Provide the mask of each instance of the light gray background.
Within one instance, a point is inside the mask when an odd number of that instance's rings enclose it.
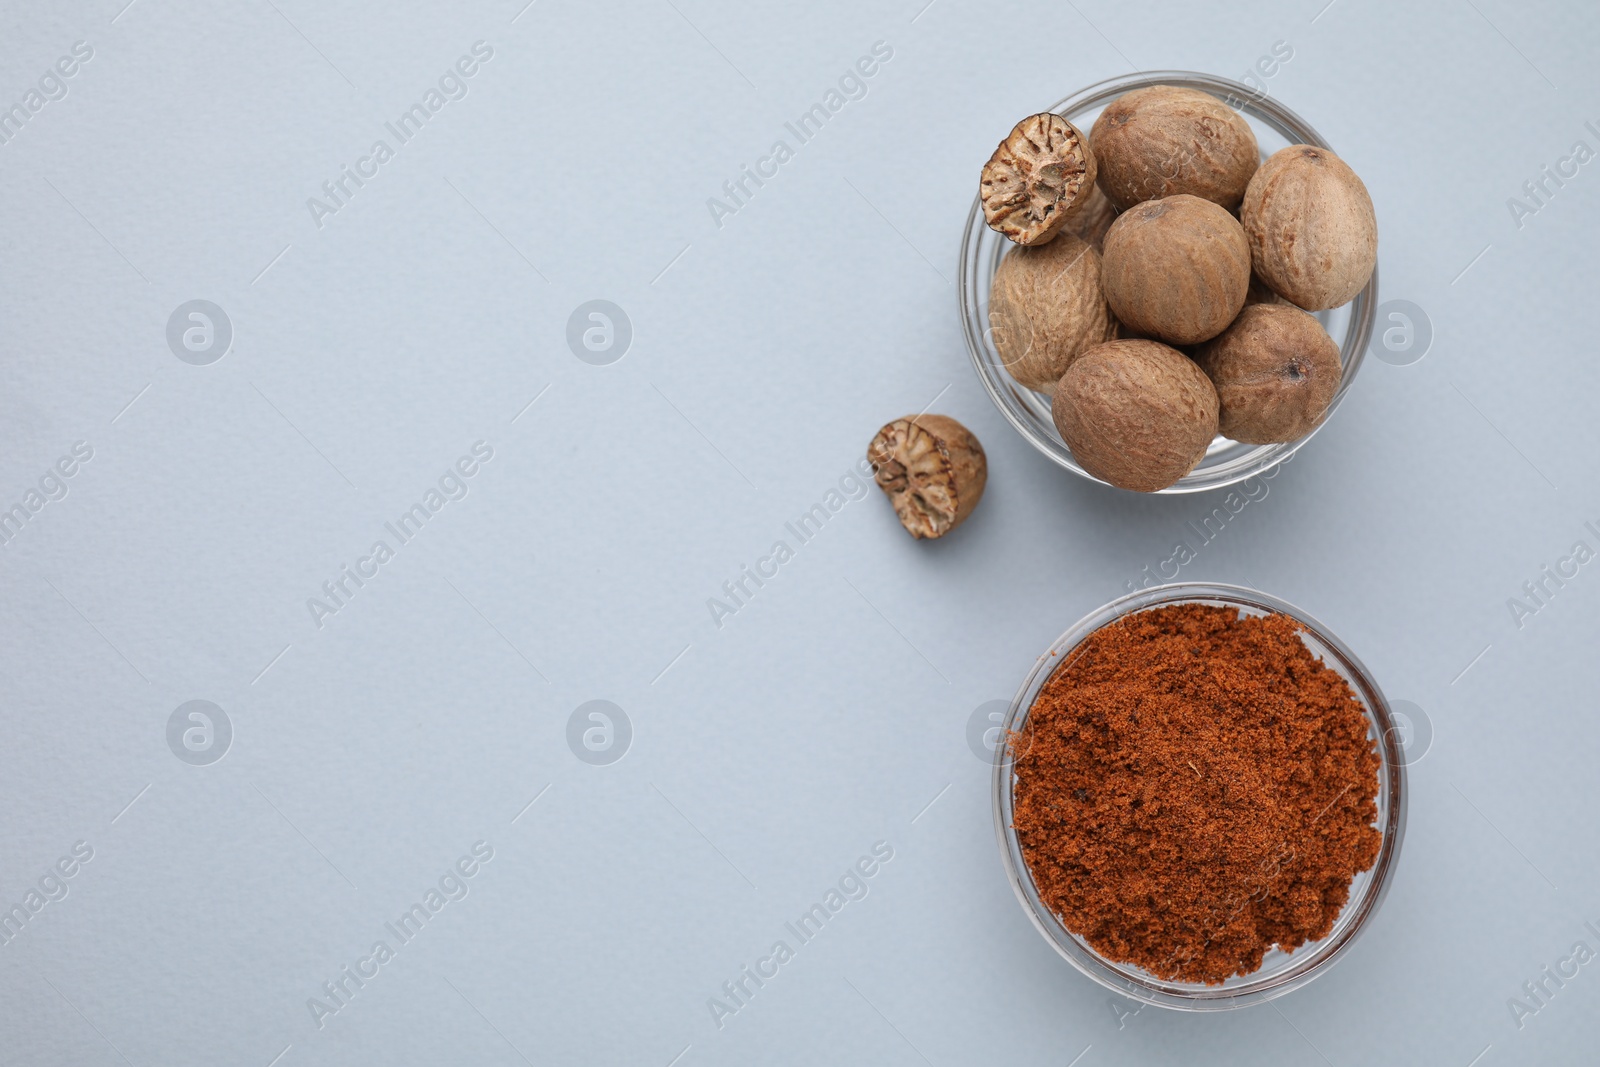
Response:
[[[0,102],[16,101],[79,39],[95,55],[0,153],[6,236],[1,263],[0,503],[10,508],[80,439],[95,455],[1,552],[0,900],[13,905],[79,839],[95,856],[0,954],[0,1060],[8,1064],[699,1064],[1580,1063],[1600,1040],[1600,963],[1590,964],[1519,1030],[1506,1001],[1598,924],[1594,680],[1600,564],[1589,564],[1519,629],[1506,603],[1600,520],[1593,313],[1600,164],[1587,165],[1519,228],[1506,203],[1599,121],[1596,13],[1573,2],[983,3],[965,0],[749,6],[720,0],[320,4],[305,0],[97,0],[69,14],[11,2],[0,44]],[[1216,1017],[1129,1010],[1056,957],[1025,920],[999,868],[983,766],[965,743],[973,709],[1011,693],[1047,642],[1157,560],[1222,497],[1139,498],[1068,477],[1029,449],[990,406],[967,361],[955,311],[956,249],[981,163],[1014,120],[1087,84],[1137,68],[1188,68],[1239,78],[1280,40],[1294,50],[1267,88],[1317,127],[1366,180],[1380,216],[1382,295],[1424,307],[1437,334],[1425,360],[1402,368],[1370,360],[1336,418],[1182,575],[1252,584],[1320,616],[1434,726],[1433,748],[1412,770],[1409,827],[1394,889],[1358,946],[1328,976],[1271,1006]],[[913,543],[877,493],[849,504],[720,630],[705,605],[845,475],[879,425],[936,399],[986,444],[991,479],[980,511],[945,543]],[[320,231],[305,205],[480,38],[494,59]],[[495,858],[321,1030],[305,1005],[479,839]],[[720,1031],[706,1004],[878,840],[895,858]],[[320,630],[305,604],[480,439],[495,458]],[[721,229],[706,205],[881,39],[894,58]],[[613,700],[632,720],[632,750],[610,767],[580,763],[565,742],[568,715],[591,699]],[[236,336],[219,363],[192,367],[166,347],[168,315],[196,297],[224,307]],[[235,732],[225,759],[196,768],[167,749],[167,717],[192,698],[223,706]],[[565,344],[568,314],[593,298],[625,308],[635,339],[613,366],[582,363]]]

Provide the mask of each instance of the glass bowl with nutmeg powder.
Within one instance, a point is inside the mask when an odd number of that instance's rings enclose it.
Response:
[[[981,201],[975,198],[963,235],[960,262],[959,306],[971,359],[985,388],[1008,421],[1032,445],[1055,463],[1084,477],[1099,481],[1079,464],[1055,428],[1048,395],[1032,391],[1010,375],[994,342],[988,315],[991,285],[1003,256],[1017,247],[986,224]],[[1253,87],[1227,79],[1189,71],[1154,71],[1123,76],[1094,84],[1064,99],[1050,109],[1087,133],[1105,106],[1129,91],[1159,85],[1189,88],[1212,94],[1237,110],[1253,129],[1264,160],[1280,149],[1297,143],[1332,148],[1317,132],[1298,115]],[[1199,492],[1231,485],[1271,468],[1293,454],[1315,434],[1315,430],[1296,441],[1264,445],[1243,444],[1217,435],[1198,465],[1175,483],[1156,492],[1171,494]],[[1371,338],[1377,302],[1378,278],[1376,268],[1364,289],[1347,305],[1313,314],[1340,347],[1341,383],[1320,425],[1325,425],[1354,382]]]
[[[1365,667],[1324,625],[1282,600],[1237,586],[1178,583],[1140,591],[1103,606],[1063,634],[1040,658],[1010,706],[994,765],[993,810],[1004,867],[1027,916],[1053,948],[1088,977],[1119,994],[1160,1007],[1195,1011],[1233,1009],[1269,1000],[1306,984],[1346,954],[1388,891],[1402,841],[1406,804],[1403,752],[1388,703]]]

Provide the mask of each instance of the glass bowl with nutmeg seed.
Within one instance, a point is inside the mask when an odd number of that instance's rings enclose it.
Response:
[[[1353,652],[1321,623],[1291,604],[1249,588],[1176,582],[1126,595],[1081,619],[1041,655],[1008,708],[993,763],[992,810],[1004,868],[1026,915],[1052,948],[1091,980],[1121,995],[1158,1007],[1191,1011],[1234,1010],[1274,999],[1326,973],[1371,922],[1391,884],[1404,834],[1407,793],[1402,737],[1381,689]]]
[[[959,306],[971,359],[985,388],[1008,421],[1030,443],[1053,462],[1084,477],[1108,484],[1088,471],[1064,441],[1053,419],[1048,383],[1039,391],[1018,380],[998,350],[990,317],[990,294],[1002,260],[1020,247],[987,224],[981,195],[972,206],[963,237],[960,267]],[[1332,415],[1355,380],[1369,344],[1375,316],[1378,275],[1375,267],[1365,286],[1347,304],[1311,313],[1337,345],[1342,371],[1336,392],[1313,430],[1294,440],[1268,444],[1245,444],[1217,434],[1194,469],[1154,492],[1172,494],[1200,492],[1232,485],[1282,462],[1305,444]],[[1303,144],[1329,150],[1327,142],[1296,113],[1247,85],[1224,78],[1188,71],[1154,71],[1119,77],[1092,85],[1057,103],[1049,112],[1088,132],[1108,105],[1134,90],[1168,86],[1210,94],[1237,112],[1254,133],[1263,161],[1290,145]],[[1097,230],[1102,238],[1114,210],[1108,201],[1095,209],[1105,214]],[[1252,303],[1258,280],[1252,280]]]

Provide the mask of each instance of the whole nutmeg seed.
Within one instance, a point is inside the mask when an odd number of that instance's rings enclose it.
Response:
[[[1095,121],[1091,133],[1102,188],[1117,208],[1125,211],[1136,203],[1181,194],[1195,195],[1230,209],[1237,208],[1260,161],[1258,142],[1248,122],[1219,99],[1199,90],[1168,86],[1153,86],[1129,92],[1111,103]]]
[[[1115,325],[1102,290],[1100,253],[1079,238],[1065,232],[1044,246],[1011,249],[1001,260],[991,285],[989,318],[993,342],[1009,373],[1026,388],[1041,391],[1051,388],[1079,354],[1113,337]]]
[[[1245,308],[1227,330],[1201,348],[1196,361],[1215,386],[1220,405],[1219,430],[1224,436],[1243,443],[1256,444],[1296,441],[1316,428],[1325,416],[1341,381],[1342,368],[1338,346],[1312,315],[1289,305],[1257,304]]]
[[[1142,203],[1120,214],[1107,232],[1102,263],[1102,281],[1110,308],[1128,332],[1155,337],[1172,344],[1191,345],[1215,337],[1233,320],[1243,305],[1250,285],[1251,259],[1249,244],[1239,222],[1219,205],[1186,193]]]
[[[1361,179],[1329,149],[1297,144],[1280,150],[1262,164],[1247,189],[1240,214],[1257,272],[1272,289],[1297,306],[1314,312],[1347,304],[1366,285],[1376,265],[1377,229],[1372,201]]]
[[[946,416],[924,414],[894,420],[880,429],[868,446],[867,457],[875,469],[875,480],[890,501],[903,527],[917,539],[939,538],[968,518],[983,495],[987,473],[985,452],[975,436],[959,422]]]
[[[1026,118],[1001,142],[981,172],[980,199],[988,226],[1020,245],[1044,244],[1052,239],[1071,215],[1082,207],[1086,192],[1094,187],[1097,164],[1085,138],[1075,126],[1057,114],[1043,113]]]
[[[1096,347],[1078,358],[1058,383],[1052,398],[1052,416],[1058,431],[1078,462],[1090,474],[1120,488],[1154,493],[1178,481],[1198,464],[1217,433],[1219,400],[1210,380],[1187,356],[1161,343],[1142,339],[1121,339]]]

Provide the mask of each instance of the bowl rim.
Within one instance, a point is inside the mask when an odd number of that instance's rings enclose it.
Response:
[[[1191,471],[1172,485],[1156,490],[1153,495],[1172,495],[1205,492],[1234,485],[1286,461],[1327,425],[1351,388],[1369,349],[1378,305],[1379,267],[1376,263],[1367,284],[1346,306],[1352,310],[1339,351],[1342,365],[1341,383],[1320,423],[1296,441],[1256,446],[1209,472]],[[1116,76],[1092,84],[1060,100],[1048,110],[1060,115],[1106,103],[1128,91],[1164,83],[1205,91],[1270,126],[1293,143],[1305,143],[1333,150],[1326,140],[1298,114],[1270,96],[1237,81],[1201,72],[1180,70],[1154,70]],[[983,216],[981,198],[975,194],[964,229],[959,259],[958,309],[971,363],[991,400],[1018,433],[1052,462],[1100,485],[1111,485],[1082,468],[1058,435],[1042,433],[1016,411],[1001,390],[1017,383],[1000,381],[984,357],[986,330],[979,318],[976,275],[980,267],[978,249],[988,228]]]
[[[1379,758],[1379,828],[1382,840],[1364,894],[1345,902],[1330,934],[1293,951],[1302,960],[1284,971],[1252,981],[1249,975],[1233,987],[1164,981],[1133,965],[1111,962],[1069,930],[1040,900],[1011,822],[1014,778],[1008,746],[997,745],[993,756],[991,798],[995,830],[1006,875],[1032,925],[1058,953],[1088,978],[1116,993],[1154,1006],[1187,1011],[1231,1010],[1265,1002],[1304,986],[1344,957],[1384,900],[1392,883],[1404,835],[1408,794],[1400,735],[1388,702],[1369,670],[1342,641],[1315,617],[1282,599],[1243,586],[1205,582],[1176,582],[1135,591],[1099,607],[1070,627],[1040,655],[1014,696],[1001,727],[1006,734],[1019,730],[1044,683],[1071,660],[1070,653],[1101,628],[1151,608],[1197,602],[1288,615],[1339,659],[1376,735]]]

